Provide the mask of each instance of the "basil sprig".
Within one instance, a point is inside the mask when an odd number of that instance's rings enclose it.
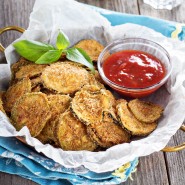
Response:
[[[85,51],[79,48],[74,48],[76,47],[67,48],[70,46],[70,42],[68,38],[65,34],[60,31],[57,37],[56,46],[56,48],[49,44],[45,44],[37,41],[26,40],[22,40],[15,43],[13,45],[16,51],[23,57],[37,64],[49,64],[55,62],[60,58],[62,54],[65,54],[67,59],[71,60],[72,61],[80,63],[88,67],[93,73],[94,71],[94,67],[92,61],[88,55]]]

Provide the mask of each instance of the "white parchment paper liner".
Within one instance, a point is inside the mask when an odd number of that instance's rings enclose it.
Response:
[[[139,37],[152,40],[163,46],[170,54],[173,66],[172,74],[165,87],[160,88],[157,92],[147,98],[146,99],[160,104],[165,107],[164,114],[160,121],[156,130],[147,137],[132,142],[128,144],[121,144],[110,148],[103,152],[73,151],[64,151],[61,149],[56,149],[49,145],[43,145],[36,139],[31,137],[26,126],[21,131],[17,132],[3,113],[0,111],[0,136],[8,137],[11,136],[25,136],[28,144],[35,147],[36,151],[41,152],[67,168],[75,168],[83,165],[84,166],[94,172],[105,172],[113,170],[119,167],[123,164],[132,160],[137,157],[148,155],[164,148],[170,139],[176,132],[182,124],[185,117],[185,88],[182,83],[185,83],[185,44],[179,41],[170,39],[148,28],[132,24],[126,24],[112,27],[108,21],[98,13],[84,5],[71,0],[37,0],[30,18],[30,23],[28,28],[20,39],[26,38],[49,43],[55,43],[56,36],[58,29],[62,29],[68,36],[72,44],[73,44],[82,39],[86,39],[90,38],[98,40],[103,44],[106,44],[111,41],[119,38],[134,37]],[[10,70],[9,65],[17,61],[18,57],[11,44],[5,51],[8,64],[0,64],[0,88],[2,89],[7,85],[10,78]]]

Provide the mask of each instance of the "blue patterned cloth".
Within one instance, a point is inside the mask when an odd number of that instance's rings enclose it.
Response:
[[[185,24],[181,24],[176,22],[168,21],[147,16],[138,15],[121,13],[103,9],[91,6],[89,6],[93,9],[98,12],[103,16],[109,20],[112,26],[128,23],[131,23],[140,25],[145,26],[163,34],[164,36],[169,37],[173,37],[172,34],[173,33],[177,31],[178,32],[177,36],[179,39],[180,40],[185,40]]]
[[[127,180],[128,178],[135,169],[138,163],[138,159],[131,161],[127,167],[120,168],[115,172],[99,173],[95,173],[88,170],[83,167],[72,169],[68,169],[64,167],[50,159],[38,153],[32,148],[22,143],[15,138],[6,138],[0,137],[0,171],[12,174],[15,174],[20,176],[31,180],[43,185],[51,185],[86,184],[84,185],[93,184],[103,185],[106,184],[118,184]],[[99,12],[103,16],[109,20],[113,26],[126,23],[133,23],[149,27],[159,32],[168,37],[178,38],[181,40],[185,40],[185,29],[184,25],[173,22],[166,21],[150,17],[134,15],[124,14],[116,12],[110,11],[95,7],[89,6]]]
[[[20,175],[21,176],[32,180],[40,184],[45,185],[49,185],[49,184],[53,185],[84,184],[98,184],[102,185],[107,184],[118,184],[127,180],[127,179],[134,170],[138,163],[137,159],[131,162],[129,166],[124,172],[125,173],[124,178],[120,178],[112,174],[114,172],[99,173],[95,173],[88,170],[83,167],[72,169],[68,169],[41,154],[38,153],[30,147],[24,144],[15,138],[6,138],[0,137],[0,171],[12,174]]]

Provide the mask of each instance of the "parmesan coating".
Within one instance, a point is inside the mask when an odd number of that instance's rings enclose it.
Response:
[[[69,108],[71,100],[70,96],[66,95],[49,95],[48,98],[49,105],[50,107],[51,117],[46,124],[42,131],[37,138],[42,142],[45,143],[52,142],[56,142],[55,129],[58,122],[58,118],[61,113],[63,113]]]
[[[73,114],[69,111],[68,111],[60,115],[59,121],[56,132],[57,138],[60,145],[62,149],[67,150],[71,150],[75,151],[82,150],[86,150],[93,151],[96,147],[96,145],[87,134],[86,126],[81,122],[73,116]]]
[[[127,104],[128,104],[126,100],[119,100],[119,102],[117,106],[116,105],[117,111],[117,113],[120,119],[122,126],[126,129],[131,132],[132,135],[140,136],[144,136],[149,134],[154,130],[156,129],[157,125],[157,123],[155,122],[149,123],[151,124],[141,122],[135,118],[133,114],[129,111]]]
[[[89,83],[90,76],[87,70],[73,63],[66,62],[62,62],[60,63],[56,63],[49,66],[43,71],[41,78],[45,87],[49,89],[53,90],[59,93],[66,94],[73,94],[77,91],[80,90],[81,87]]]
[[[75,96],[72,101],[71,105],[71,109],[75,116],[79,117],[77,118],[79,119],[86,124],[96,123],[103,120],[103,116],[104,112],[108,112],[110,115],[116,119],[115,112],[114,108],[115,100],[113,96],[110,92],[110,91],[104,89],[100,89],[98,92],[98,88],[95,88],[95,86],[85,86],[82,90],[76,93]],[[89,88],[92,87],[91,89]]]
[[[25,77],[31,78],[37,76],[39,76],[47,65],[46,65],[30,64],[29,65],[21,66],[17,72],[15,73],[15,77],[18,81],[19,80],[23,78],[27,78]]]
[[[114,120],[108,117],[104,121],[91,124],[87,126],[87,130],[92,139],[96,142],[99,146],[107,148],[115,145],[127,142],[127,144],[130,140],[130,134],[128,133],[118,125],[114,123]],[[107,116],[106,114],[105,116]]]
[[[50,110],[48,102],[47,97],[45,94],[41,93],[28,93],[24,95],[15,103],[15,104],[12,109],[11,113],[11,117],[13,121],[13,123],[16,129],[19,130],[23,128],[21,127],[27,126],[32,136],[35,137],[40,133],[51,116],[50,114]]]
[[[16,101],[22,96],[27,93],[31,92],[31,83],[29,79],[27,78],[26,78],[21,81],[20,81],[14,85],[9,87],[7,91],[5,92],[4,99],[5,99],[4,104],[5,109],[7,112],[11,112],[11,110]]]
[[[128,107],[129,107],[131,111],[138,120],[142,122],[149,123],[156,121],[159,119],[163,111],[163,108],[160,106],[153,103],[149,102],[142,101],[138,99],[135,99],[133,100],[128,103]]]

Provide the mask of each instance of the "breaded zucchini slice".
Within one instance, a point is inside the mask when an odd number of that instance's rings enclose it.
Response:
[[[47,97],[45,94],[39,92],[37,93],[28,93],[23,95],[15,104],[12,109],[11,113],[11,117],[13,121],[13,124],[17,130],[19,130],[23,128],[21,127],[27,126],[30,132],[31,136],[35,137],[40,134],[40,133],[51,116],[50,111],[50,109]]]
[[[38,137],[39,138],[37,139],[42,138],[42,141],[40,142],[47,143],[52,141],[55,142],[56,140],[56,135],[55,137],[54,132],[58,118],[60,114],[65,112],[69,108],[71,100],[70,96],[68,95],[61,95],[57,94],[59,95],[49,95],[48,97],[49,107],[50,105],[51,118],[50,118],[41,132]],[[42,137],[40,136],[41,134],[42,136]]]
[[[84,150],[93,151],[96,149],[96,145],[91,139],[88,135],[87,132],[86,126],[76,118],[73,115],[70,111],[66,111],[66,112],[60,115],[59,121],[56,128],[56,137],[60,146],[63,150],[70,150],[75,151]]]
[[[123,143],[127,143],[130,142],[130,134],[126,131],[119,125],[115,124],[113,119],[106,115],[107,117],[104,121],[100,121],[89,125],[87,127],[87,131],[91,138],[100,146],[106,148],[119,144]]]
[[[82,49],[88,54],[92,61],[97,61],[100,54],[104,48],[104,46],[98,42],[99,41],[88,39],[90,40],[82,40],[75,45],[76,48],[80,48]]]
[[[50,66],[46,67],[41,76],[41,78],[46,89],[47,88],[53,90],[59,93],[66,94],[73,94],[80,89],[84,85],[89,83],[89,74],[87,70],[74,63],[70,62],[61,62],[59,63],[51,64]]]
[[[64,112],[69,108],[71,100],[71,97],[68,95],[63,95],[57,94],[55,95],[49,95],[47,96],[48,98],[49,103],[52,114],[53,113],[57,112],[55,113],[60,114]]]
[[[71,110],[76,117],[87,125],[91,124],[92,123],[96,123],[102,121],[104,117],[104,112],[108,113],[108,114],[116,120],[117,120],[115,113],[115,109],[114,108],[115,104],[115,100],[113,96],[110,91],[103,89],[98,89],[100,88],[96,86],[92,86],[88,85],[90,86],[84,86],[81,90],[77,92],[72,100],[71,105]]]
[[[49,119],[44,127],[38,136],[35,137],[42,142],[44,144],[48,143],[51,144],[55,144],[57,143],[55,131],[56,127],[58,123],[58,120],[59,116],[54,117],[56,118],[53,117]]]
[[[11,65],[11,71],[14,78],[15,73],[18,71],[19,71],[20,67],[31,64],[33,64],[33,62],[31,62],[22,57],[19,59],[20,60],[15,63]]]
[[[17,100],[22,96],[27,93],[31,92],[31,83],[29,79],[30,78],[24,78],[24,79],[13,85],[9,87],[7,91],[5,92],[4,97],[4,107],[7,112],[11,112],[11,110]]]
[[[89,85],[85,85],[79,90],[82,91],[87,91],[93,94],[97,94],[101,92],[100,91],[102,88],[98,85],[92,84],[94,85],[87,84]]]
[[[90,73],[89,80],[89,85],[99,86],[100,89],[105,89],[104,85],[96,79],[96,78],[95,74]]]
[[[128,106],[131,111],[138,120],[142,122],[149,123],[157,121],[159,119],[163,112],[163,108],[160,106],[153,103],[149,102],[142,101],[138,99],[135,99],[131,101],[128,104]]]
[[[149,123],[151,124],[144,123],[136,119],[134,115],[130,112],[128,108],[128,104],[127,101],[122,99],[123,100],[119,100],[117,106],[116,106],[118,117],[119,115],[120,122],[123,127],[124,128],[129,131],[130,131],[132,135],[141,136],[145,136],[151,133],[152,131],[156,129],[157,125],[157,123],[155,122]]]
[[[28,78],[32,78],[40,75],[44,69],[45,69],[47,65],[46,65],[30,64],[29,65],[25,65],[20,67],[19,69],[15,74],[15,78],[16,80],[20,80],[20,79],[28,77]]]

